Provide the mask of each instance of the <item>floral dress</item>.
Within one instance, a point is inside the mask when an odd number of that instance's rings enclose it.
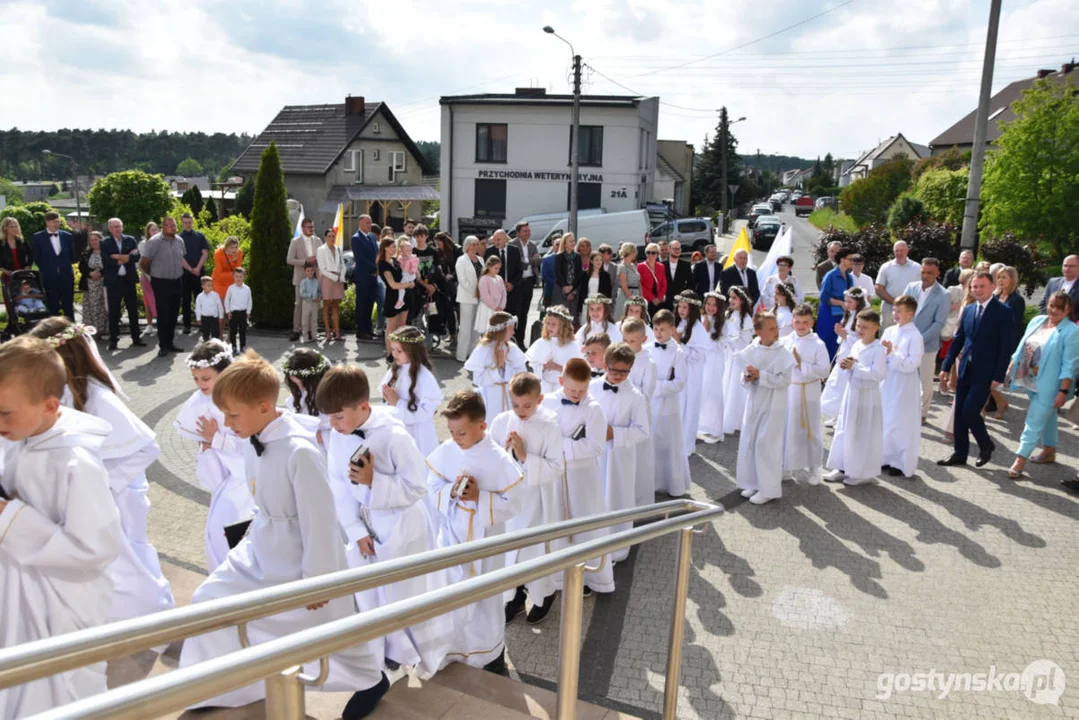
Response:
[[[104,286],[102,277],[96,280],[87,276],[87,285],[83,296],[82,313],[83,323],[95,327],[100,337],[108,332],[108,315],[106,306]],[[87,259],[87,267],[92,271],[103,273],[103,263],[101,253],[91,253]]]

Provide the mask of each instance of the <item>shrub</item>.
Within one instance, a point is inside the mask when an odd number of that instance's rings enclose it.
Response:
[[[251,225],[246,219],[239,215],[232,215],[216,223],[202,224],[200,215],[199,229],[204,233],[211,248],[211,253],[204,267],[207,273],[212,273],[214,266],[214,251],[223,245],[226,238],[233,235],[238,237],[243,255],[243,267],[249,270],[251,258]]]
[[[200,190],[197,186],[193,185],[181,195],[181,201],[192,209],[193,214],[198,215],[202,210],[204,205],[202,195]]]
[[[13,217],[18,221],[25,241],[29,242],[33,234],[45,229],[44,214],[56,210],[47,202],[39,201],[21,205],[10,205],[0,211],[0,218],[7,217]],[[71,229],[66,225],[66,220],[62,219],[61,224],[63,229]]]
[[[858,180],[845,188],[841,194],[840,199],[843,210],[861,226],[873,223],[882,223],[886,221],[888,212],[894,202],[910,186],[913,161],[904,156],[892,159],[875,168],[864,178]]]
[[[899,196],[893,204],[889,211],[887,226],[893,229],[909,225],[922,220],[925,215],[925,209],[922,201],[909,192]]]
[[[923,257],[934,257],[940,261],[940,270],[942,274],[955,265],[958,258],[958,242],[960,235],[959,229],[951,225],[931,222],[915,224],[893,230],[893,240],[903,240],[908,243],[911,258],[920,262]]]
[[[91,214],[101,221],[114,217],[121,219],[127,228],[144,228],[150,220],[158,221],[172,209],[173,201],[169,186],[160,175],[151,175],[139,170],[112,173],[97,181],[87,194]]]
[[[251,238],[250,282],[255,310],[261,327],[281,329],[291,326],[294,298],[291,288],[292,269],[285,261],[292,233],[287,206],[287,196],[284,177],[276,144],[272,142],[263,152],[257,177],[251,221]]]
[[[890,232],[885,226],[873,224],[853,233],[834,229],[830,229],[822,232],[818,246],[815,252],[815,262],[823,262],[827,257],[827,245],[833,241],[838,241],[847,249],[862,255],[866,259],[863,273],[871,277],[876,276],[882,264],[892,258],[892,248],[893,240]]]
[[[1001,263],[1015,267],[1028,298],[1032,296],[1035,290],[1046,283],[1048,278],[1046,268],[1050,267],[1049,259],[1040,254],[1036,245],[1023,243],[1010,233],[987,240],[981,247],[979,255],[981,259],[993,263]]]
[[[244,183],[237,192],[235,200],[235,212],[242,215],[246,218],[250,219],[253,210],[255,186],[257,182],[257,175],[247,178]]]
[[[961,225],[963,220],[967,188],[969,181],[969,169],[950,170],[943,168],[927,172],[920,177],[915,186],[914,194],[922,201],[927,216],[939,222]]]

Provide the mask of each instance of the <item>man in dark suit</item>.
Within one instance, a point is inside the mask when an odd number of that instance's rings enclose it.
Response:
[[[358,340],[374,340],[375,330],[372,324],[372,313],[378,294],[379,282],[377,266],[377,257],[379,245],[378,239],[372,231],[372,218],[365,214],[358,217],[358,229],[351,239],[351,246],[355,262],[355,266],[352,279],[356,289],[355,321]]]
[[[525,349],[525,333],[528,326],[527,321],[533,299],[535,287],[541,276],[541,269],[542,257],[535,242],[531,240],[531,230],[527,221],[519,221],[516,226],[517,237],[508,244],[515,247],[521,252],[523,260],[517,323],[515,330],[515,337],[519,346]]]
[[[61,313],[74,321],[74,276],[73,265],[75,258],[73,239],[71,233],[60,230],[60,215],[51,211],[45,214],[46,229],[34,234],[31,245],[32,257],[42,275],[47,307],[50,314],[56,315]]]
[[[509,238],[507,233],[500,229],[491,236],[491,245],[486,251],[483,257],[498,256],[501,261],[500,275],[505,283],[507,294],[506,312],[519,318],[521,312],[523,263],[522,254],[518,248],[509,244]],[[518,344],[524,342],[522,337]]]
[[[671,241],[668,248],[668,259],[660,262],[666,274],[667,286],[667,291],[663,308],[674,310],[674,298],[685,290],[693,288],[694,284],[693,272],[689,263],[681,259],[681,246],[679,241]]]
[[[969,451],[968,429],[974,436],[980,449],[976,466],[981,467],[990,461],[995,446],[987,431],[982,412],[992,388],[1000,386],[1004,381],[1011,350],[1015,345],[1015,323],[1012,311],[993,297],[995,283],[990,273],[981,271],[971,280],[970,290],[975,300],[964,309],[952,343],[942,366],[940,377],[941,389],[946,388],[950,370],[957,357],[962,353],[955,392],[954,437],[954,452],[948,459],[938,461],[938,465],[947,466],[966,465]]]
[[[970,250],[963,250],[959,256],[957,265],[949,269],[944,275],[943,284],[944,288],[960,285],[960,275],[963,269],[968,269],[973,267],[974,263],[974,253]]]
[[[693,267],[694,287],[699,297],[703,299],[706,293],[714,291],[720,279],[722,270],[717,260],[717,251],[715,245],[708,245],[705,249],[705,260]]]
[[[754,269],[748,267],[749,254],[745,249],[739,249],[735,254],[733,264],[721,273],[721,291],[725,296],[729,294],[729,289],[734,286],[741,286],[745,288],[754,308],[760,298],[760,292],[757,275]]]
[[[123,234],[123,225],[121,219],[113,218],[108,221],[108,233],[102,242],[101,247],[104,274],[103,278],[108,301],[110,338],[109,350],[117,349],[121,311],[121,301],[126,305],[133,346],[146,346],[145,342],[140,339],[140,330],[138,314],[139,304],[137,295],[138,277],[137,263],[140,258],[137,243],[134,237]]]
[[[1063,276],[1051,279],[1047,285],[1043,296],[1039,304],[1040,314],[1045,315],[1048,300],[1054,292],[1063,290],[1071,296],[1073,308],[1079,308],[1079,255],[1071,255],[1064,258],[1062,269]]]

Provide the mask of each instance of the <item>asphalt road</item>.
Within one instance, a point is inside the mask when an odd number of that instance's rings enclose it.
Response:
[[[803,292],[812,293],[817,292],[816,277],[813,267],[815,263],[814,252],[818,241],[819,231],[815,228],[803,217],[796,217],[790,205],[786,204],[781,212],[776,213],[784,223],[793,227],[792,254],[794,261],[793,271]],[[744,219],[735,223],[735,231],[728,235],[719,237],[718,248],[720,255],[727,253],[737,237],[737,232],[745,223]],[[760,267],[768,254],[768,250],[754,250],[752,254],[754,267]]]

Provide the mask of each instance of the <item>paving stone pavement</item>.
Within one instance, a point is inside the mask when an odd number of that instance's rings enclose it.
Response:
[[[680,718],[1018,718],[1079,717],[1079,621],[1071,613],[1079,584],[1079,499],[1058,485],[1079,467],[1077,432],[1063,422],[1057,465],[1031,467],[1030,478],[1016,483],[1004,475],[1022,425],[1026,401],[1014,395],[1005,421],[988,423],[1000,449],[987,468],[940,469],[934,462],[950,453],[942,435],[947,399],[938,395],[925,430],[919,472],[913,479],[885,477],[878,485],[861,487],[784,485],[784,498],[764,506],[749,506],[733,491],[738,440],[730,437],[718,445],[699,444],[691,462],[694,499],[723,501],[728,511],[694,539],[679,709]],[[580,687],[581,698],[642,717],[660,716],[678,541],[671,536],[639,547],[616,569],[617,593],[586,601]],[[168,572],[203,573],[202,533],[208,495],[193,478],[194,450],[170,429],[179,408],[194,389],[181,355],[159,360],[153,350],[105,353],[137,413],[156,430],[163,454],[150,471],[152,507],[149,530]],[[907,683],[913,673],[1019,673],[1041,658],[1055,663],[1072,684],[1054,704],[1035,704],[1019,690],[913,692]],[[507,646],[515,676],[551,689],[557,677],[558,611],[536,629],[517,619],[507,629]],[[385,368],[380,345],[350,341],[324,349],[330,359],[360,359],[376,384]],[[469,383],[459,364],[447,358],[433,361],[448,395]],[[290,346],[285,338],[252,333],[249,345],[276,363]],[[191,347],[195,336],[179,337],[181,346]],[[186,603],[191,589],[177,595]]]

